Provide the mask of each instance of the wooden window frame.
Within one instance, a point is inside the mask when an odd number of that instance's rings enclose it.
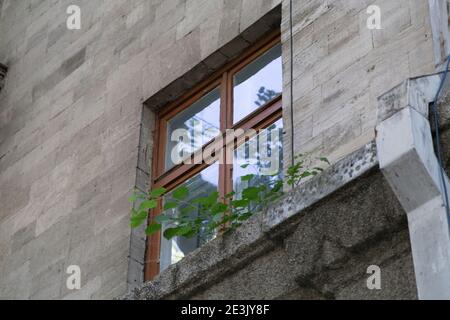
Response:
[[[234,124],[233,119],[233,76],[246,66],[260,57],[270,49],[281,42],[280,32],[276,31],[250,48],[242,55],[217,71],[211,76],[156,114],[156,126],[155,137],[156,145],[153,154],[151,189],[163,187],[170,191],[207,168],[211,164],[180,164],[166,171],[165,166],[167,136],[167,124],[174,116],[187,109],[195,102],[215,88],[220,88],[220,130],[224,139],[222,147],[225,154],[227,144],[225,137],[226,130],[240,128],[246,130],[251,129],[260,130],[265,128],[282,118],[282,95],[275,98]],[[159,232],[147,238],[147,245],[144,270],[144,281],[152,280],[160,271],[160,255],[161,233]],[[219,164],[219,193],[222,198],[233,190],[232,164]],[[157,208],[150,212],[150,220],[162,213],[162,206],[160,202]],[[213,142],[212,140],[192,155],[193,159]],[[235,148],[237,143],[235,138],[232,142]],[[223,157],[227,160],[227,153]]]

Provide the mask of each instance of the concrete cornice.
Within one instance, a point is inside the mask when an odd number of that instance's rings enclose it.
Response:
[[[448,213],[445,204],[449,196],[450,184],[435,153],[434,144],[431,127],[429,120],[429,104],[433,101],[441,81],[441,75],[432,75],[409,80],[385,94],[379,100],[379,123],[377,127],[377,150],[380,168],[407,214],[419,299],[445,300],[450,299],[450,284],[448,280],[450,273],[450,250]]]

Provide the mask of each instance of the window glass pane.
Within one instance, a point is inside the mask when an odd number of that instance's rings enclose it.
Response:
[[[194,103],[189,107],[168,121],[167,126],[167,139],[165,161],[165,169],[168,170],[177,164],[177,156],[181,161],[187,156],[200,149],[207,143],[220,134],[220,89],[216,88]]]
[[[282,143],[283,129],[283,123],[281,119],[262,131],[256,136],[250,139],[246,142],[240,145],[234,152],[233,169],[233,185],[236,199],[239,199],[242,190],[249,187],[259,185],[262,183],[269,185],[279,179],[282,179],[283,171],[283,147]],[[240,178],[250,174],[256,175],[251,181],[241,181]]]
[[[187,239],[183,237],[177,237],[167,241],[162,235],[161,242],[160,267],[161,271],[165,270],[169,266],[179,261],[189,253],[193,251],[211,239],[211,235],[201,234],[191,239]],[[216,163],[205,169],[197,175],[183,183],[182,186],[186,186],[189,190],[189,197],[185,200],[187,204],[183,207],[180,207],[166,211],[165,214],[175,215],[179,215],[181,210],[187,207],[191,201],[200,197],[204,197],[218,190],[219,165]],[[172,198],[170,193],[162,199],[165,202],[170,202]],[[198,216],[198,212],[193,211],[189,214],[194,218]],[[169,227],[167,225],[163,227],[163,231]]]
[[[234,123],[238,122],[254,111],[282,93],[282,71],[281,44],[274,47],[257,59],[245,67],[234,76],[234,112],[233,110]]]

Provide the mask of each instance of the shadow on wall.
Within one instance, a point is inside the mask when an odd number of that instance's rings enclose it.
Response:
[[[7,71],[7,67],[1,63],[0,64],[0,91],[1,91],[4,85],[5,80]]]

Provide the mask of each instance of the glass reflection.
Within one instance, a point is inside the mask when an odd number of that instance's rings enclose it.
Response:
[[[186,255],[195,250],[208,241],[211,240],[211,235],[200,234],[196,237],[189,239],[182,237],[178,237],[168,240],[161,236],[161,243],[160,266],[161,272],[172,264],[176,263],[186,256]],[[186,186],[189,190],[189,197],[183,201],[185,201],[187,206],[181,206],[174,209],[168,210],[163,214],[169,214],[175,216],[180,214],[180,212],[190,204],[192,200],[202,197],[208,196],[209,194],[218,190],[219,165],[216,163],[205,169],[197,175],[183,183],[181,186]],[[172,198],[170,193],[164,197],[163,202],[170,202]],[[191,212],[190,214],[194,220],[198,216],[198,212]],[[163,226],[163,231],[170,226],[168,226]]]
[[[257,59],[245,67],[234,76],[234,106],[233,115],[234,123],[238,122],[268,102],[281,95],[282,91],[282,71],[281,44],[274,47]]]
[[[242,191],[246,188],[262,184],[269,185],[275,181],[283,178],[283,146],[282,142],[283,126],[282,120],[280,119],[257,135],[235,149],[233,163],[233,184],[236,199],[240,199]],[[255,176],[251,181],[241,181],[240,177],[252,174]]]
[[[175,163],[174,153],[178,156],[182,155],[186,156],[202,148],[207,143],[220,134],[220,89],[216,88],[191,105],[191,106],[171,119],[167,124],[167,139],[165,161],[165,169],[168,170],[180,163]],[[180,129],[185,131],[181,136]]]

